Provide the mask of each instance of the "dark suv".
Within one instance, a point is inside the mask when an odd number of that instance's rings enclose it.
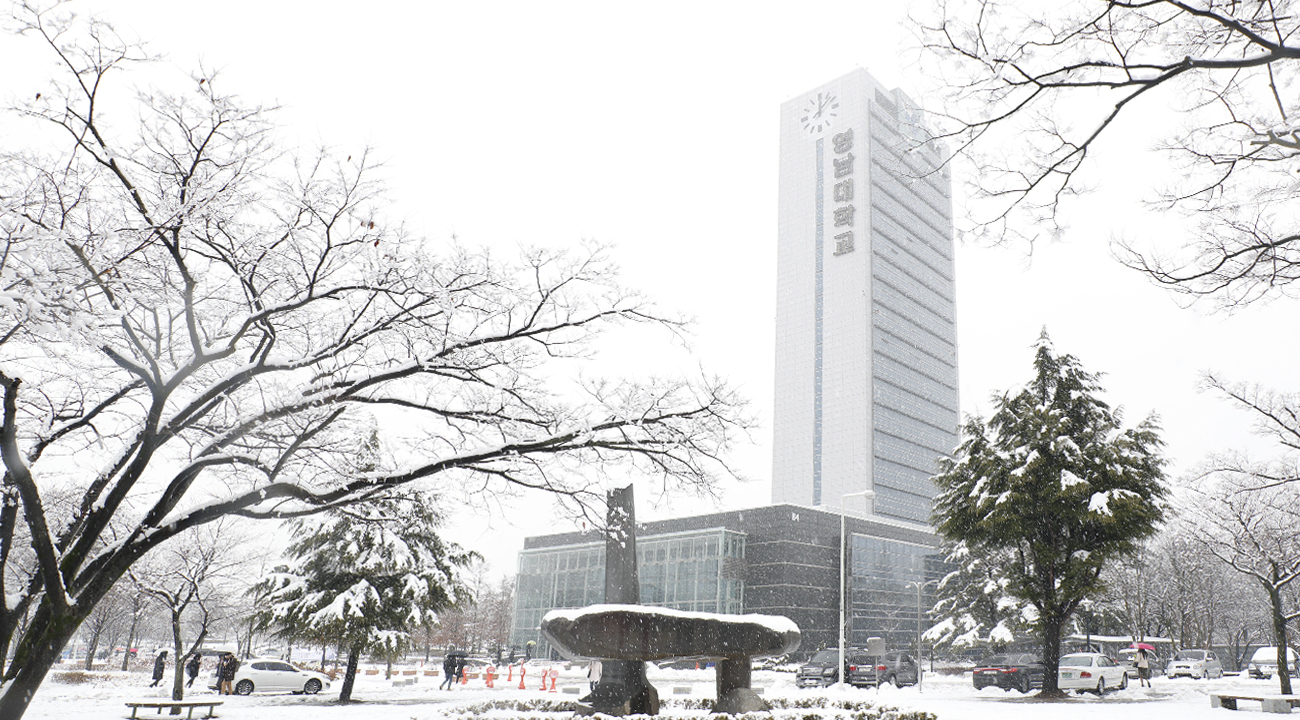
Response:
[[[839,681],[839,675],[836,669],[839,658],[839,649],[831,649],[817,652],[810,660],[799,668],[796,677],[796,685],[801,688],[829,686]],[[845,663],[851,668],[857,664],[870,662],[864,650],[857,648],[845,648]]]
[[[906,652],[895,651],[887,653],[879,658],[873,658],[863,653],[860,661],[850,662],[847,677],[850,684],[859,687],[875,686],[878,682],[898,686],[918,684],[920,669],[919,664]]]
[[[1030,653],[1009,653],[994,655],[984,660],[972,671],[972,678],[975,689],[994,686],[1004,689],[1016,689],[1023,693],[1027,693],[1036,688],[1041,688],[1046,671],[1046,667],[1038,656]]]

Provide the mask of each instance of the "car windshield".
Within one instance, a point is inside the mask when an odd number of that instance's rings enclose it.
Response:
[[[984,666],[995,667],[1001,667],[1008,664],[1008,656],[1004,654],[998,654],[1000,655],[995,655],[988,658],[982,663]]]
[[[1205,659],[1206,650],[1182,650],[1177,653],[1175,657],[1176,660],[1192,660],[1197,661]]]
[[[1013,662],[1018,665],[1025,665],[1039,663],[1040,661],[1037,656],[1030,654],[1023,654],[1016,657]]]
[[[1067,656],[1060,659],[1059,666],[1089,666],[1093,665],[1093,660],[1092,656]]]
[[[838,650],[825,650],[817,653],[810,661],[810,663],[828,664],[835,665],[838,661]]]

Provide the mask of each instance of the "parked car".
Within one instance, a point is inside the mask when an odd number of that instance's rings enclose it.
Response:
[[[330,687],[330,680],[326,675],[317,672],[301,670],[286,662],[270,658],[253,658],[242,661],[233,681],[233,689],[236,694],[247,695],[256,692],[286,692],[314,694]],[[214,690],[219,686],[215,672],[208,686]]]
[[[1270,679],[1277,671],[1278,648],[1274,646],[1266,646],[1256,650],[1248,664],[1248,673],[1253,678]],[[1292,648],[1288,647],[1286,651],[1287,655],[1287,673],[1292,676],[1296,675],[1297,659],[1296,651]]]
[[[1184,676],[1198,679],[1222,677],[1223,673],[1221,662],[1213,651],[1201,649],[1185,649],[1177,652],[1166,667],[1166,675],[1171,678]]]
[[[752,659],[751,666],[751,670],[774,670],[780,665],[787,663],[788,659],[786,655],[775,655]]]
[[[810,660],[799,668],[796,675],[796,686],[801,688],[810,687],[822,687],[831,685],[839,681],[840,676],[836,666],[839,661],[839,649],[834,649],[818,651]],[[845,648],[845,665],[856,665],[869,663],[870,659],[861,648]]]
[[[879,658],[870,657],[863,652],[862,657],[849,663],[847,677],[849,684],[859,687],[875,686],[879,683],[901,686],[915,684],[919,681],[920,666],[907,652],[889,652]]]
[[[1137,649],[1131,648],[1125,648],[1118,652],[1117,662],[1126,667],[1126,671],[1130,679],[1138,679],[1139,675],[1137,664]],[[1156,651],[1147,650],[1148,668],[1152,677],[1165,673],[1165,662]]]
[[[994,686],[1006,689],[1016,689],[1023,693],[1027,693],[1036,688],[1041,689],[1046,672],[1046,667],[1039,656],[1029,653],[1009,653],[990,656],[972,670],[972,678],[975,689]]]
[[[1063,690],[1073,689],[1079,694],[1089,691],[1096,692],[1099,696],[1112,689],[1125,689],[1129,681],[1125,668],[1107,656],[1099,653],[1071,653],[1060,658],[1058,672],[1058,687]]]

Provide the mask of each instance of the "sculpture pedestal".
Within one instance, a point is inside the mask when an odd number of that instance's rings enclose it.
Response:
[[[575,610],[553,610],[542,617],[541,632],[549,641],[567,655],[603,660],[602,679],[593,692],[581,701],[590,703],[590,714],[598,712],[614,716],[639,713],[657,714],[659,696],[646,679],[644,662],[673,659],[715,660],[717,699],[714,712],[732,714],[771,710],[767,703],[751,689],[751,657],[788,653],[799,647],[800,632],[793,622],[782,616],[736,615],[677,611],[647,606],[610,604]]]
[[[597,713],[614,716],[637,714],[657,715],[659,708],[658,692],[647,680],[644,661],[603,660],[600,680],[590,694],[580,699],[578,714],[588,716]]]

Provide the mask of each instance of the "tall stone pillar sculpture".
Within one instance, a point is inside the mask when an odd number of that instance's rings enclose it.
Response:
[[[633,485],[611,491],[608,495],[605,564],[605,604],[637,605],[640,601],[637,565],[635,514]],[[657,714],[659,709],[658,692],[648,683],[644,661],[618,660],[602,661],[602,676],[591,693],[579,701],[586,703],[588,712],[619,716],[633,714]]]

